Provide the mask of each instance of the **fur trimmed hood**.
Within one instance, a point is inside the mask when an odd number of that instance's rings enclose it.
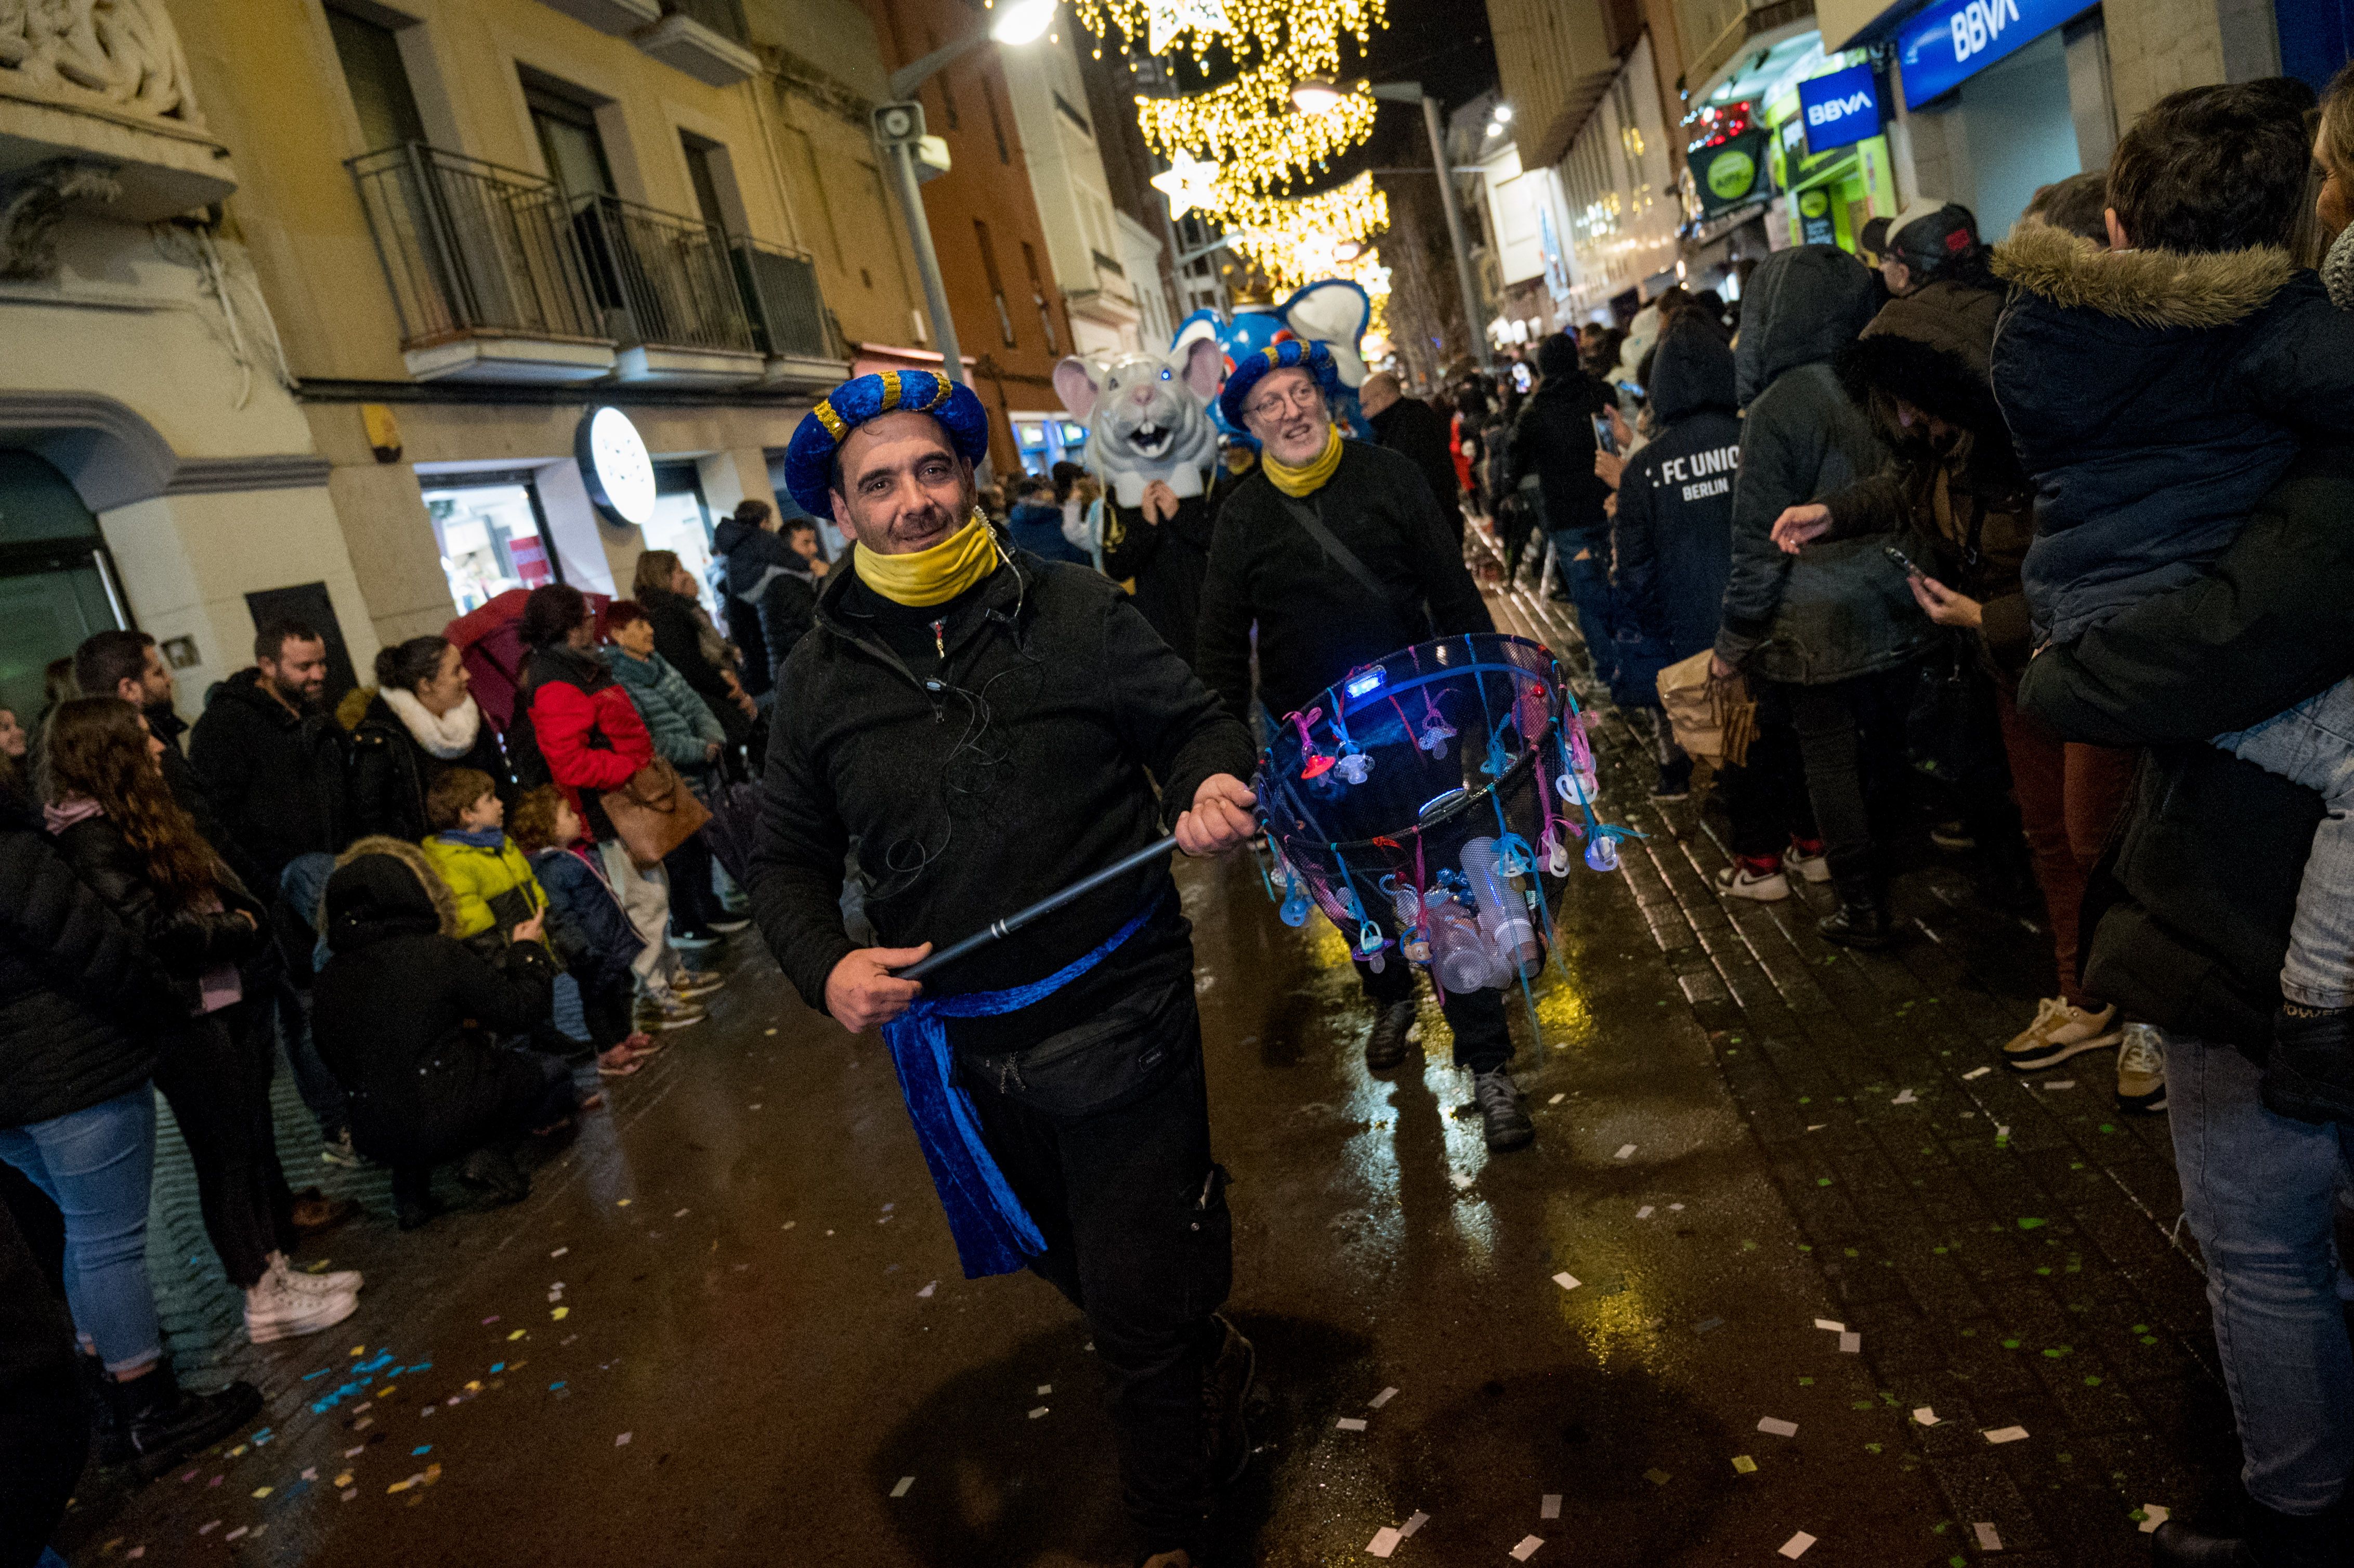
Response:
[[[1857,405],[1872,410],[1874,394],[1904,401],[1927,413],[1978,435],[2009,439],[1989,381],[1990,358],[2004,296],[1997,291],[1938,280],[1884,306],[1854,344],[1843,350],[1834,363],[1842,385]]]
[[[2185,254],[2154,249],[2107,250],[2094,241],[2043,226],[2031,224],[1994,249],[1993,270],[2005,281],[2061,308],[2086,310],[2147,328],[2215,329],[2240,322],[2266,305],[2297,270],[2285,249],[2268,246],[2227,252]]]
[[[385,855],[399,861],[414,874],[434,908],[441,936],[457,938],[460,927],[455,895],[432,866],[419,843],[383,835],[369,835],[357,840],[334,859],[338,871],[366,855]],[[323,890],[321,909],[317,912],[316,924],[323,930],[326,925]]]

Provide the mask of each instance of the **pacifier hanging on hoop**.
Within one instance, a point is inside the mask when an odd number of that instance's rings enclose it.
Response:
[[[1365,754],[1348,732],[1341,718],[1337,707],[1331,726],[1340,737],[1341,750],[1333,769],[1345,782],[1352,786],[1364,783],[1370,775],[1374,760]]]
[[[1447,742],[1459,732],[1447,721],[1426,688],[1422,694],[1425,701],[1426,718],[1415,744],[1436,760],[1443,760],[1447,754]]]
[[[1296,726],[1300,736],[1303,757],[1299,776],[1306,780],[1314,780],[1331,770],[1339,759],[1332,755],[1320,750],[1313,740],[1310,726],[1322,716],[1321,708],[1310,708],[1305,715],[1296,712],[1288,716],[1287,722]]]

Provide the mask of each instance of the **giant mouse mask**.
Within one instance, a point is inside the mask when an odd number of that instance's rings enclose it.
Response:
[[[1217,433],[1204,406],[1224,376],[1221,353],[1216,342],[1199,338],[1163,355],[1130,352],[1099,359],[1064,358],[1054,372],[1054,385],[1072,416],[1088,424],[1087,467],[1109,487],[1120,506],[1137,508],[1150,482],[1163,480],[1179,498],[1204,494],[1204,471],[1216,463]]]

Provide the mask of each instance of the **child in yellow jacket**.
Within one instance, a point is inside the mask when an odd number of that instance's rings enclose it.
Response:
[[[494,937],[538,915],[549,903],[523,852],[503,831],[504,808],[490,777],[480,770],[461,768],[444,770],[429,788],[426,803],[428,821],[437,831],[420,844],[427,859],[455,896],[460,940],[470,940],[488,932]]]

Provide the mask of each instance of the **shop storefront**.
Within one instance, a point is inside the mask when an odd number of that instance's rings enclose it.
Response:
[[[1782,193],[1783,241],[1791,244],[1828,244],[1856,251],[1862,228],[1873,216],[1893,215],[1899,207],[1882,109],[1886,93],[1863,50],[1826,58],[1815,71],[1767,102],[1764,118],[1770,135],[1776,187]]]
[[[1048,474],[1056,462],[1084,463],[1084,448],[1088,433],[1087,426],[1072,421],[1063,414],[1015,409],[1010,416],[1023,470],[1033,474]]]

